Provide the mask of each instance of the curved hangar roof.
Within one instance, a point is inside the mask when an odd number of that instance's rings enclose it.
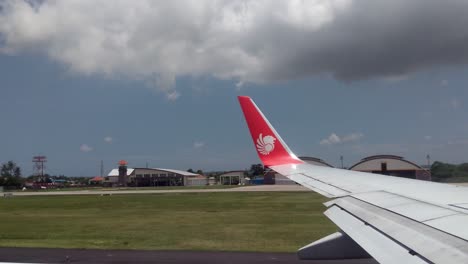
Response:
[[[376,155],[374,156],[370,156],[362,159],[362,160],[351,167],[350,170],[361,171],[380,171],[382,168],[382,163],[386,163],[387,170],[425,170],[418,165],[407,160],[400,156],[390,155]]]
[[[199,176],[199,174],[191,173],[186,171],[170,169],[158,168],[127,168],[127,174],[128,176],[132,174],[134,171],[135,170],[152,170],[163,171],[178,174],[185,176],[190,176],[194,177],[195,176]],[[119,176],[119,170],[117,169],[112,169],[111,172],[109,172],[108,176]]]
[[[403,157],[391,155],[378,155],[365,158],[350,168],[350,170],[358,171],[375,173],[394,176],[401,177],[417,179],[422,180],[431,180],[431,176],[430,171],[426,170],[420,166],[414,163],[404,159]]]

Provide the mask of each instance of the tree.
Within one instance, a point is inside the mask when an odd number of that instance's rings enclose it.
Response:
[[[464,181],[468,179],[468,163],[464,163],[459,165],[457,165],[435,161],[431,167],[431,171],[432,179],[435,181],[449,182],[454,181],[454,182],[459,181]]]
[[[21,177],[21,171],[20,167],[16,165],[13,161],[9,161],[6,163],[2,164],[0,171],[0,185],[2,185],[8,187],[14,187],[18,188],[19,187],[23,184],[23,180]]]
[[[196,171],[196,174],[203,175],[203,171],[199,169]]]
[[[193,169],[189,168],[187,171],[187,172],[194,173]]]
[[[1,170],[0,172],[0,176],[5,177],[21,177],[21,170],[13,161],[9,161],[6,163],[2,164]]]
[[[252,164],[249,171],[249,175],[252,176],[264,175],[264,168],[262,164]]]

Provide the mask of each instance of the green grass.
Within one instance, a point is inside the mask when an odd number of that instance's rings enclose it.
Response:
[[[15,197],[8,199],[0,199],[0,246],[121,249],[207,250],[289,252],[294,252],[301,246],[336,231],[336,227],[322,214],[325,209],[322,203],[326,200],[313,192],[275,192],[235,193],[191,193],[139,195],[87,196]]]

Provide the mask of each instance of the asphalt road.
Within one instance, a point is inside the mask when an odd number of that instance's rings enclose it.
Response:
[[[306,188],[299,185],[259,185],[257,186],[248,186],[232,188],[216,189],[187,189],[163,190],[154,189],[148,190],[144,189],[138,190],[90,190],[68,191],[36,191],[38,192],[28,191],[6,192],[3,194],[10,194],[14,197],[15,196],[42,196],[65,195],[103,195],[126,194],[146,194],[169,193],[194,193],[217,192],[250,192],[273,191],[311,191]]]
[[[186,251],[155,251],[133,250],[106,250],[72,249],[56,249],[34,248],[0,248],[0,262],[35,263],[157,263],[178,264],[182,263],[207,264],[213,263],[234,264],[268,264],[300,264],[378,264],[373,259],[341,261],[302,261],[297,259],[296,254],[290,253],[262,253],[228,252],[208,252]]]

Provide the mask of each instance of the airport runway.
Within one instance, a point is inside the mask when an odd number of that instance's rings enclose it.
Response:
[[[261,191],[270,192],[279,191],[283,192],[312,191],[304,187],[296,184],[292,185],[264,185],[246,186],[233,188],[213,189],[180,189],[170,190],[160,189],[162,190],[154,189],[148,190],[144,189],[136,190],[90,190],[68,191],[30,191],[20,192],[22,191],[8,192],[4,192],[3,195],[7,194],[11,194],[13,196],[43,196],[66,195],[99,195],[134,194],[147,194],[170,193],[192,193],[227,192],[263,192]],[[468,187],[468,183],[451,183],[449,184]],[[0,198],[2,195],[0,192]]]
[[[155,251],[133,250],[97,250],[75,249],[56,249],[34,248],[0,248],[0,262],[33,263],[156,263],[179,264],[185,263],[204,264],[216,263],[231,264],[245,263],[262,264],[301,264],[377,264],[377,262],[371,259],[343,261],[299,261],[294,253],[269,253],[223,252],[176,251]]]
[[[14,196],[40,196],[63,195],[103,195],[126,194],[147,194],[170,193],[194,193],[217,192],[240,192],[279,191],[311,191],[306,188],[299,185],[259,185],[257,186],[248,186],[232,188],[216,189],[192,189],[160,190],[154,189],[148,190],[142,189],[144,190],[90,190],[68,191],[41,191],[33,192],[29,191],[21,192],[9,192]]]

